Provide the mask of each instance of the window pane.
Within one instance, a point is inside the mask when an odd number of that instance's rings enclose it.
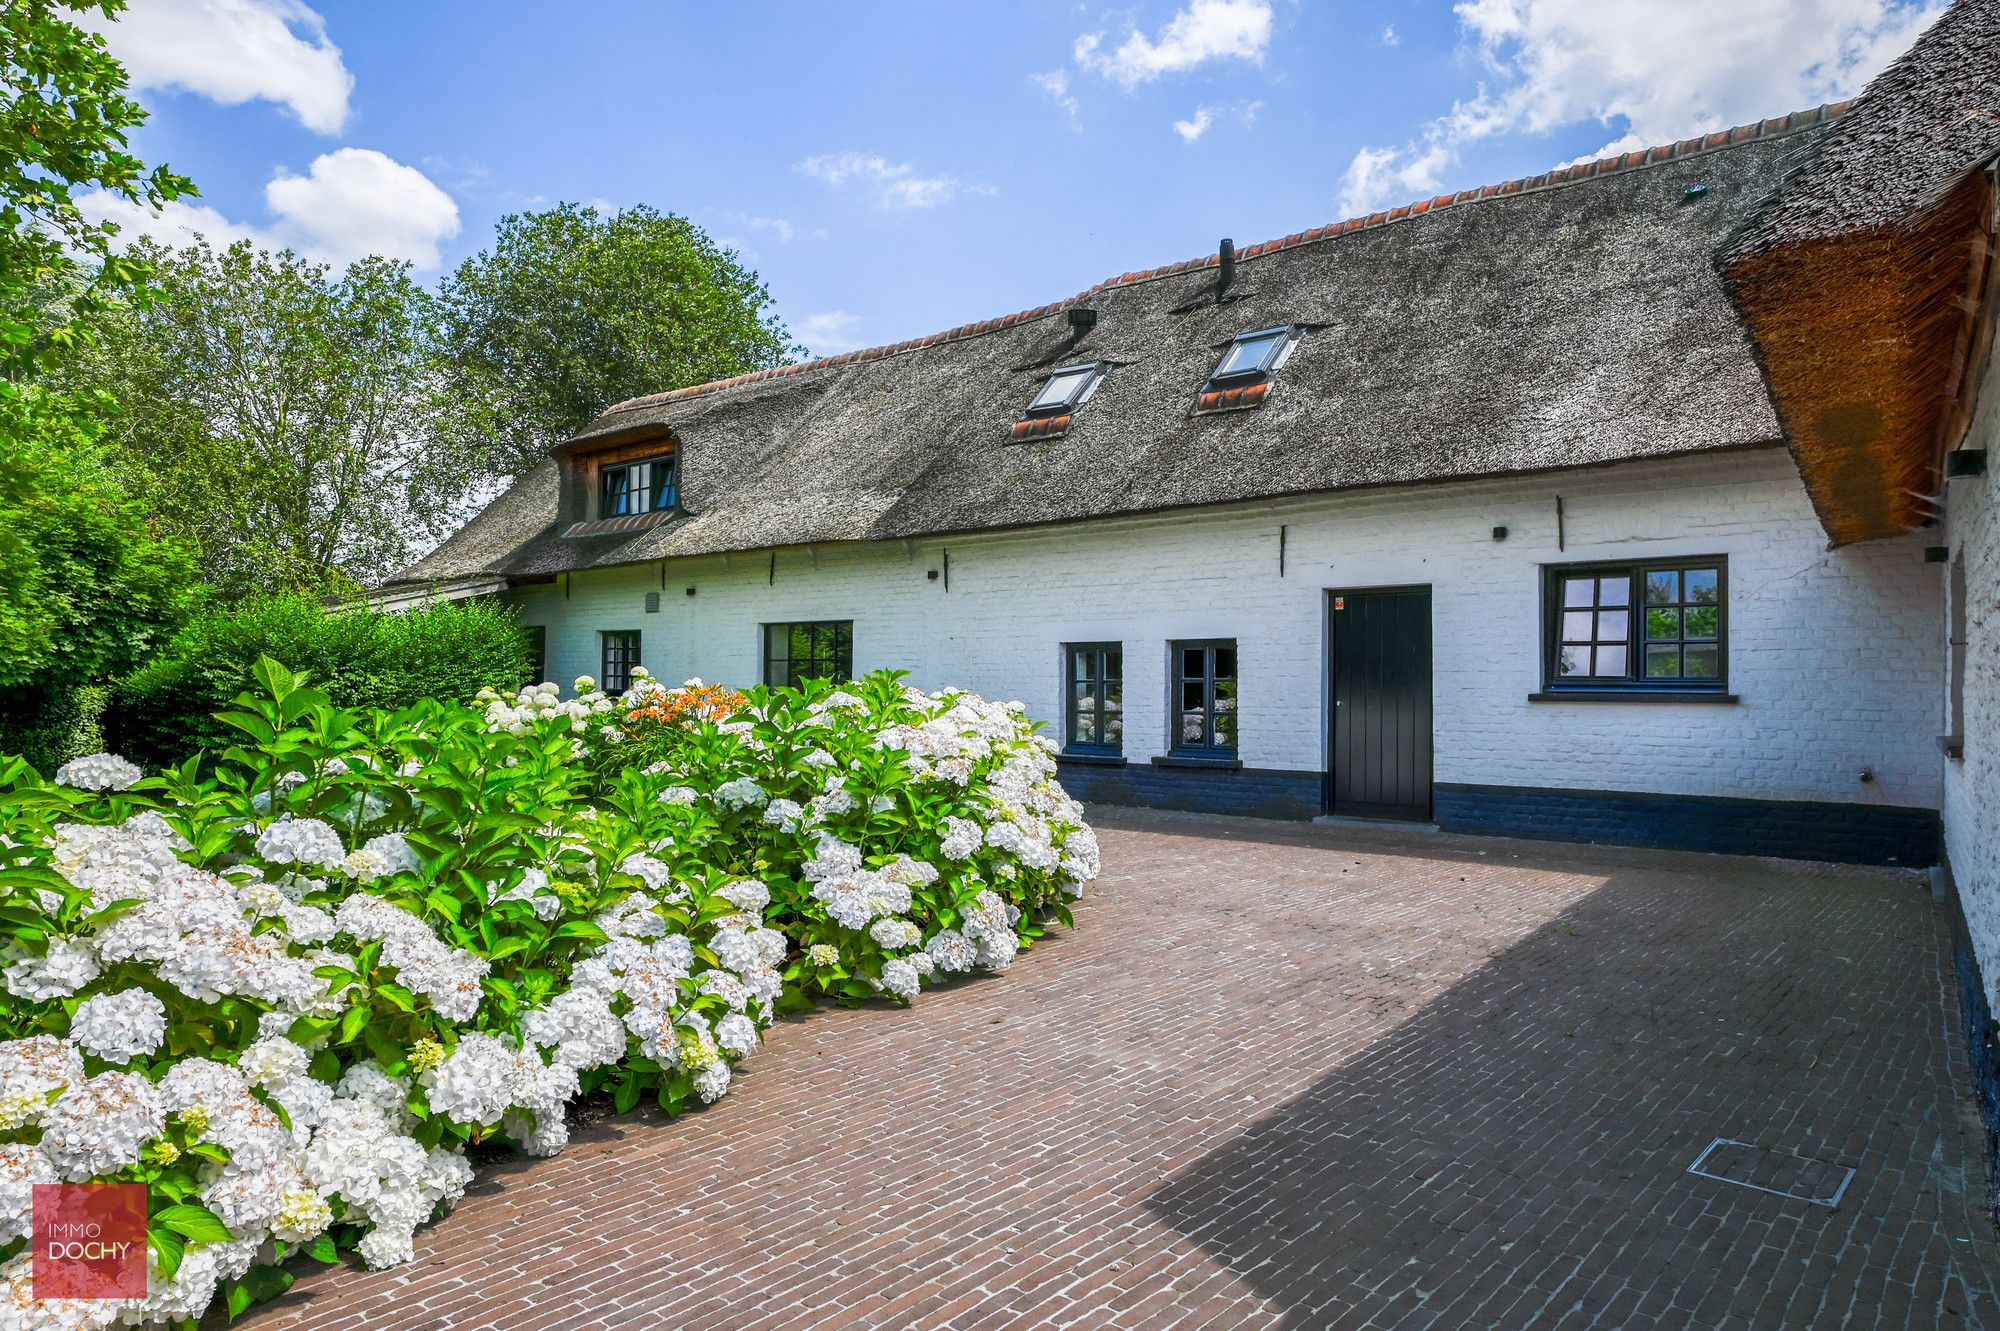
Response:
[[[1719,647],[1714,644],[1701,645],[1689,645],[1685,650],[1686,663],[1685,674],[1687,678],[1710,679],[1719,678]]]
[[[1717,602],[1718,582],[1717,571],[1712,569],[1690,569],[1684,573],[1685,599],[1688,603],[1708,605]]]
[[[1237,718],[1233,710],[1223,710],[1219,705],[1215,720],[1215,733],[1213,742],[1219,747],[1234,748],[1237,743]],[[1233,701],[1228,705],[1233,709]]]
[[[1597,613],[1596,636],[1599,641],[1621,641],[1629,638],[1629,612],[1622,610]]]
[[[1712,639],[1716,637],[1719,614],[1717,606],[1696,604],[1689,607],[1684,613],[1684,629],[1686,638]]]
[[[1601,646],[1596,649],[1596,666],[1594,674],[1599,677],[1624,677],[1627,673],[1627,647],[1623,645]]]
[[[1648,645],[1645,656],[1646,677],[1650,679],[1667,679],[1679,677],[1679,648],[1672,645]]]
[[[1262,369],[1271,352],[1284,336],[1282,330],[1258,337],[1239,340],[1230,349],[1215,373],[1218,378]]]
[[[1054,409],[1070,404],[1094,371],[1090,366],[1057,372],[1049,379],[1030,404],[1030,410]]]
[[[1650,608],[1647,612],[1647,639],[1658,641],[1674,640],[1680,637],[1681,612],[1677,609]]]
[[[1656,570],[1646,573],[1646,599],[1649,604],[1673,604],[1679,601],[1679,573],[1671,570]]]
[[[1563,626],[1562,637],[1564,641],[1575,642],[1588,642],[1592,640],[1593,612],[1587,611],[1567,611],[1563,616]]]
[[[1093,677],[1096,654],[1088,651],[1071,651],[1070,656],[1072,678],[1078,680],[1088,680]]]
[[[1593,579],[1583,578],[1565,579],[1564,601],[1565,607],[1577,607],[1588,608],[1592,606]]]
[[[603,481],[604,491],[603,516],[615,516],[627,513],[631,480],[629,469],[616,468],[605,472]]]
[[[1184,709],[1200,709],[1206,707],[1206,686],[1200,681],[1183,681],[1181,688],[1181,704]]]
[[[1625,606],[1629,604],[1630,582],[1628,577],[1622,575],[1614,578],[1602,578],[1598,580],[1599,606]]]
[[[1188,648],[1181,651],[1181,672],[1184,679],[1200,679],[1204,678],[1206,655],[1202,648]]]
[[[1574,676],[1587,673],[1587,667],[1589,651],[1588,647],[1573,647],[1565,646],[1560,651],[1558,665],[1558,673],[1563,676]]]
[[[1115,680],[1122,679],[1122,647],[1115,647],[1106,650],[1104,657],[1103,674],[1105,678]]]
[[[1236,650],[1232,647],[1218,647],[1214,649],[1215,673],[1218,679],[1235,677],[1236,671]]]
[[[653,501],[652,508],[657,511],[675,507],[677,492],[677,462],[673,458],[654,464]]]
[[[1201,745],[1206,743],[1206,719],[1205,712],[1201,710],[1191,710],[1181,713],[1180,736],[1179,742],[1184,745]]]

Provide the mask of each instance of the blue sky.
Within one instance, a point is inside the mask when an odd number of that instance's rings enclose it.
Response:
[[[203,197],[152,219],[100,199],[98,212],[170,239],[189,230],[292,247],[337,262],[372,250],[411,259],[428,279],[486,245],[499,216],[564,200],[656,207],[690,216],[762,273],[794,334],[820,354],[909,337],[1059,299],[1111,275],[1205,254],[1225,234],[1246,245],[1363,211],[1851,96],[1938,11],[1921,0],[1151,0],[1128,3],[685,3],[317,0],[139,0],[105,33],[153,114],[134,142],[142,155],[193,176]]]

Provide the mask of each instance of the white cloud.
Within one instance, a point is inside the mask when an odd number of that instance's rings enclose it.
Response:
[[[825,239],[828,234],[823,228],[805,227],[785,218],[760,216],[734,211],[720,211],[713,214],[716,224],[718,242],[751,257],[756,254],[755,243],[760,240],[769,240],[781,245],[789,245],[800,239]]]
[[[136,0],[114,21],[87,10],[74,20],[103,34],[111,51],[127,69],[134,87],[193,92],[227,106],[263,99],[287,106],[305,126],[320,133],[337,134],[346,123],[353,80],[339,49],[328,39],[321,15],[297,0]]]
[[[1154,39],[1134,29],[1117,48],[1105,52],[1103,32],[1078,37],[1073,49],[1078,66],[1096,71],[1122,84],[1128,90],[1166,74],[1182,72],[1215,60],[1240,59],[1260,64],[1270,41],[1272,26],[1271,0],[1193,0],[1175,15]]]
[[[434,269],[439,263],[439,244],[457,235],[460,225],[457,203],[421,172],[372,149],[343,148],[316,158],[306,176],[278,175],[266,185],[266,205],[281,219],[279,230],[301,237],[303,251],[340,264],[372,253],[410,261],[419,269]]]
[[[1943,0],[1676,0],[1670,4],[1608,4],[1601,0],[1464,0],[1455,7],[1464,34],[1494,82],[1470,100],[1459,102],[1401,148],[1370,146],[1357,153],[1344,177],[1340,209],[1351,216],[1440,191],[1442,178],[1469,145],[1507,133],[1544,134],[1586,122],[1618,131],[1595,156],[1667,142],[1851,96],[1943,11]]]
[[[234,222],[212,207],[179,200],[169,202],[156,213],[135,202],[98,190],[79,197],[76,204],[91,221],[109,221],[118,224],[121,243],[146,235],[173,247],[185,246],[201,236],[220,248],[244,239],[266,249],[283,248],[269,232],[247,224]]]
[[[1185,142],[1192,143],[1199,139],[1214,123],[1214,108],[1203,106],[1198,108],[1190,119],[1174,121],[1173,128]]]
[[[1382,32],[1380,40],[1382,45],[1392,47],[1400,45],[1400,37],[1396,32],[1393,25],[1386,25]]]
[[[791,331],[814,356],[835,355],[855,348],[861,344],[854,334],[860,323],[859,316],[845,311],[835,310],[808,315]]]
[[[98,190],[78,200],[87,216],[119,223],[124,238],[149,235],[167,244],[184,244],[199,234],[220,247],[245,238],[265,250],[290,248],[314,260],[342,265],[369,254],[407,260],[422,270],[434,270],[440,263],[439,245],[457,234],[461,225],[455,201],[420,172],[373,150],[345,148],[318,157],[304,177],[281,172],[265,186],[266,204],[274,219],[268,226],[232,221],[212,207],[176,201],[157,214]]]
[[[1069,75],[1066,70],[1058,69],[1048,72],[1029,75],[1029,80],[1049,97],[1067,116],[1073,130],[1081,130],[1079,100],[1071,93]]]
[[[798,163],[796,170],[836,187],[854,183],[869,191],[879,206],[897,210],[924,209],[948,203],[962,193],[994,194],[991,186],[970,184],[948,176],[922,176],[911,163],[892,163],[879,156],[849,151],[815,156]]]
[[[1205,105],[1198,107],[1191,118],[1174,122],[1173,129],[1187,143],[1192,144],[1198,140],[1226,114],[1247,129],[1251,125],[1264,104],[1260,101],[1250,101],[1226,108]]]

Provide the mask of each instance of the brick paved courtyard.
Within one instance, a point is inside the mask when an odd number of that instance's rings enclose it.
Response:
[[[1965,1085],[1942,913],[1914,877],[1882,871],[1099,809],[1107,870],[1067,934],[1039,946],[1007,975],[924,997],[914,1010],[825,1011],[779,1025],[726,1102],[673,1123],[642,1115],[585,1129],[563,1156],[490,1169],[453,1217],[419,1236],[417,1263],[385,1274],[327,1268],[246,1321],[256,1331],[658,1328],[1143,1328],[2000,1327],[2000,1250],[1980,1209],[1985,1180]],[[1714,1137],[1739,1138],[1856,1170],[1837,1211],[1685,1173]]]

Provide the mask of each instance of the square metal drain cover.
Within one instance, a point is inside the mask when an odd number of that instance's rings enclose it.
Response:
[[[1688,1173],[1819,1206],[1836,1208],[1854,1177],[1854,1169],[1734,1139],[1716,1138],[1705,1148],[1689,1168]]]

